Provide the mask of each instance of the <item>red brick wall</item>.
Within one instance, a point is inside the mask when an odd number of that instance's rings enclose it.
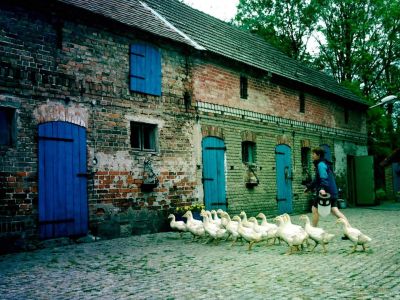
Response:
[[[196,168],[193,158],[193,139],[192,135],[194,119],[186,110],[183,99],[183,95],[191,81],[186,59],[180,48],[158,39],[151,38],[148,34],[130,33],[114,24],[112,30],[96,27],[97,19],[81,19],[73,14],[63,13],[62,49],[57,48],[57,32],[52,20],[58,16],[49,17],[50,11],[29,11],[23,8],[5,7],[0,2],[0,40],[5,42],[0,44],[0,105],[15,103],[17,115],[17,144],[12,147],[0,147],[0,224],[3,231],[18,230],[26,226],[10,226],[22,218],[34,231],[38,215],[37,166],[38,162],[37,129],[40,123],[59,120],[76,123],[87,128],[88,173],[94,172],[88,181],[88,193],[90,213],[94,213],[97,204],[111,204],[123,211],[129,207],[168,210],[171,206],[186,205],[197,199]],[[129,91],[129,45],[134,41],[148,39],[160,48],[162,56],[162,97],[147,96]],[[136,119],[158,123],[159,136],[159,149],[158,153],[146,153],[132,150],[130,144],[130,121]],[[140,188],[144,177],[143,162],[148,156],[152,159],[154,170],[159,179],[159,184],[153,191],[143,192]],[[91,162],[95,155],[100,160],[95,170]],[[107,27],[106,21],[100,25]]]
[[[349,108],[349,122],[345,125],[344,114],[344,105],[338,103],[333,95],[325,98],[316,95],[310,90],[304,90],[305,96],[305,113],[299,113],[300,106],[298,89],[285,86],[274,83],[274,78],[270,79],[266,74],[256,74],[250,70],[241,70],[237,67],[225,65],[215,60],[207,62],[198,59],[194,61],[193,78],[193,93],[196,100],[249,110],[299,121],[307,122],[329,127],[348,129],[366,133],[365,118],[365,113],[361,113],[356,109]],[[240,99],[240,74],[254,74],[248,76],[248,99]]]

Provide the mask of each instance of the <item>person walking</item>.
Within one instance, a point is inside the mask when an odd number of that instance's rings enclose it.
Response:
[[[344,214],[338,209],[338,191],[336,183],[332,169],[331,163],[324,158],[326,152],[321,148],[316,148],[312,150],[312,157],[313,163],[315,167],[315,176],[311,183],[307,184],[304,192],[315,191],[317,195],[313,198],[312,205],[312,222],[313,226],[317,226],[319,221],[318,204],[318,197],[327,198],[329,193],[330,197],[331,209],[331,213],[338,218],[342,218],[348,221]]]

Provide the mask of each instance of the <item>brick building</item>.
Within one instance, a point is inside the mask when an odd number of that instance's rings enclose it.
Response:
[[[166,212],[176,207],[198,202],[205,204],[208,209],[221,207],[234,214],[243,209],[251,215],[262,211],[269,215],[285,212],[300,212],[308,209],[309,201],[300,184],[311,170],[310,149],[321,145],[326,148],[334,165],[340,186],[352,194],[347,169],[357,157],[367,155],[366,136],[366,103],[335,82],[332,78],[290,59],[259,38],[187,6],[176,0],[112,0],[67,0],[31,2],[5,0],[0,5],[0,122],[2,135],[0,149],[0,237],[37,237],[46,238],[84,235],[90,230],[115,235],[162,230]]]

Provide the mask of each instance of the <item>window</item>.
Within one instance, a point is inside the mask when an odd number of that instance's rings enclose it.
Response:
[[[131,142],[131,146],[133,149],[145,151],[157,151],[156,143],[157,137],[156,139],[157,133],[157,126],[153,124],[140,123],[136,122],[131,122],[131,136],[130,138]]]
[[[345,108],[344,111],[344,118],[345,124],[348,124],[349,120],[349,112],[348,108]]]
[[[54,26],[56,33],[56,45],[57,49],[62,49],[63,43],[63,25],[64,27],[63,21],[59,20],[58,19],[54,25]]]
[[[309,147],[302,147],[301,150],[301,156],[302,176],[302,184],[306,184],[310,182],[311,182],[312,179],[310,169],[310,154],[311,152]]]
[[[15,110],[14,108],[4,107],[0,107],[0,145],[11,146],[15,145],[15,132],[16,128],[15,121]]]
[[[159,49],[151,45],[138,43],[130,45],[130,90],[141,93],[159,96],[161,95],[161,58]]]
[[[240,76],[240,98],[245,99],[247,99],[248,95],[248,78],[244,76]]]
[[[256,144],[253,142],[245,141],[243,142],[242,143],[242,161],[245,163],[255,163],[256,161],[256,156],[255,158],[256,150]]]
[[[305,111],[305,96],[303,92],[300,92],[299,95],[299,111],[302,113],[306,112]]]

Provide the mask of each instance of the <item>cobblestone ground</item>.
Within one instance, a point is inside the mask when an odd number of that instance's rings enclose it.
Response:
[[[288,247],[283,245],[267,246],[261,243],[255,245],[251,252],[247,251],[247,246],[239,244],[230,248],[230,242],[221,242],[217,245],[191,241],[191,237],[188,233],[181,239],[177,233],[170,232],[94,242],[8,255],[0,256],[0,299],[7,299],[400,299],[400,256],[399,252],[400,230],[400,205],[385,207],[347,209],[343,210],[354,227],[359,228],[373,239],[368,251],[349,254],[352,242],[341,240],[341,227],[335,224],[335,219],[332,215],[321,220],[320,226],[337,235],[328,247],[328,253],[324,255],[319,245],[314,252],[301,252],[289,256],[285,254]],[[293,223],[299,224],[299,216],[292,216]]]

